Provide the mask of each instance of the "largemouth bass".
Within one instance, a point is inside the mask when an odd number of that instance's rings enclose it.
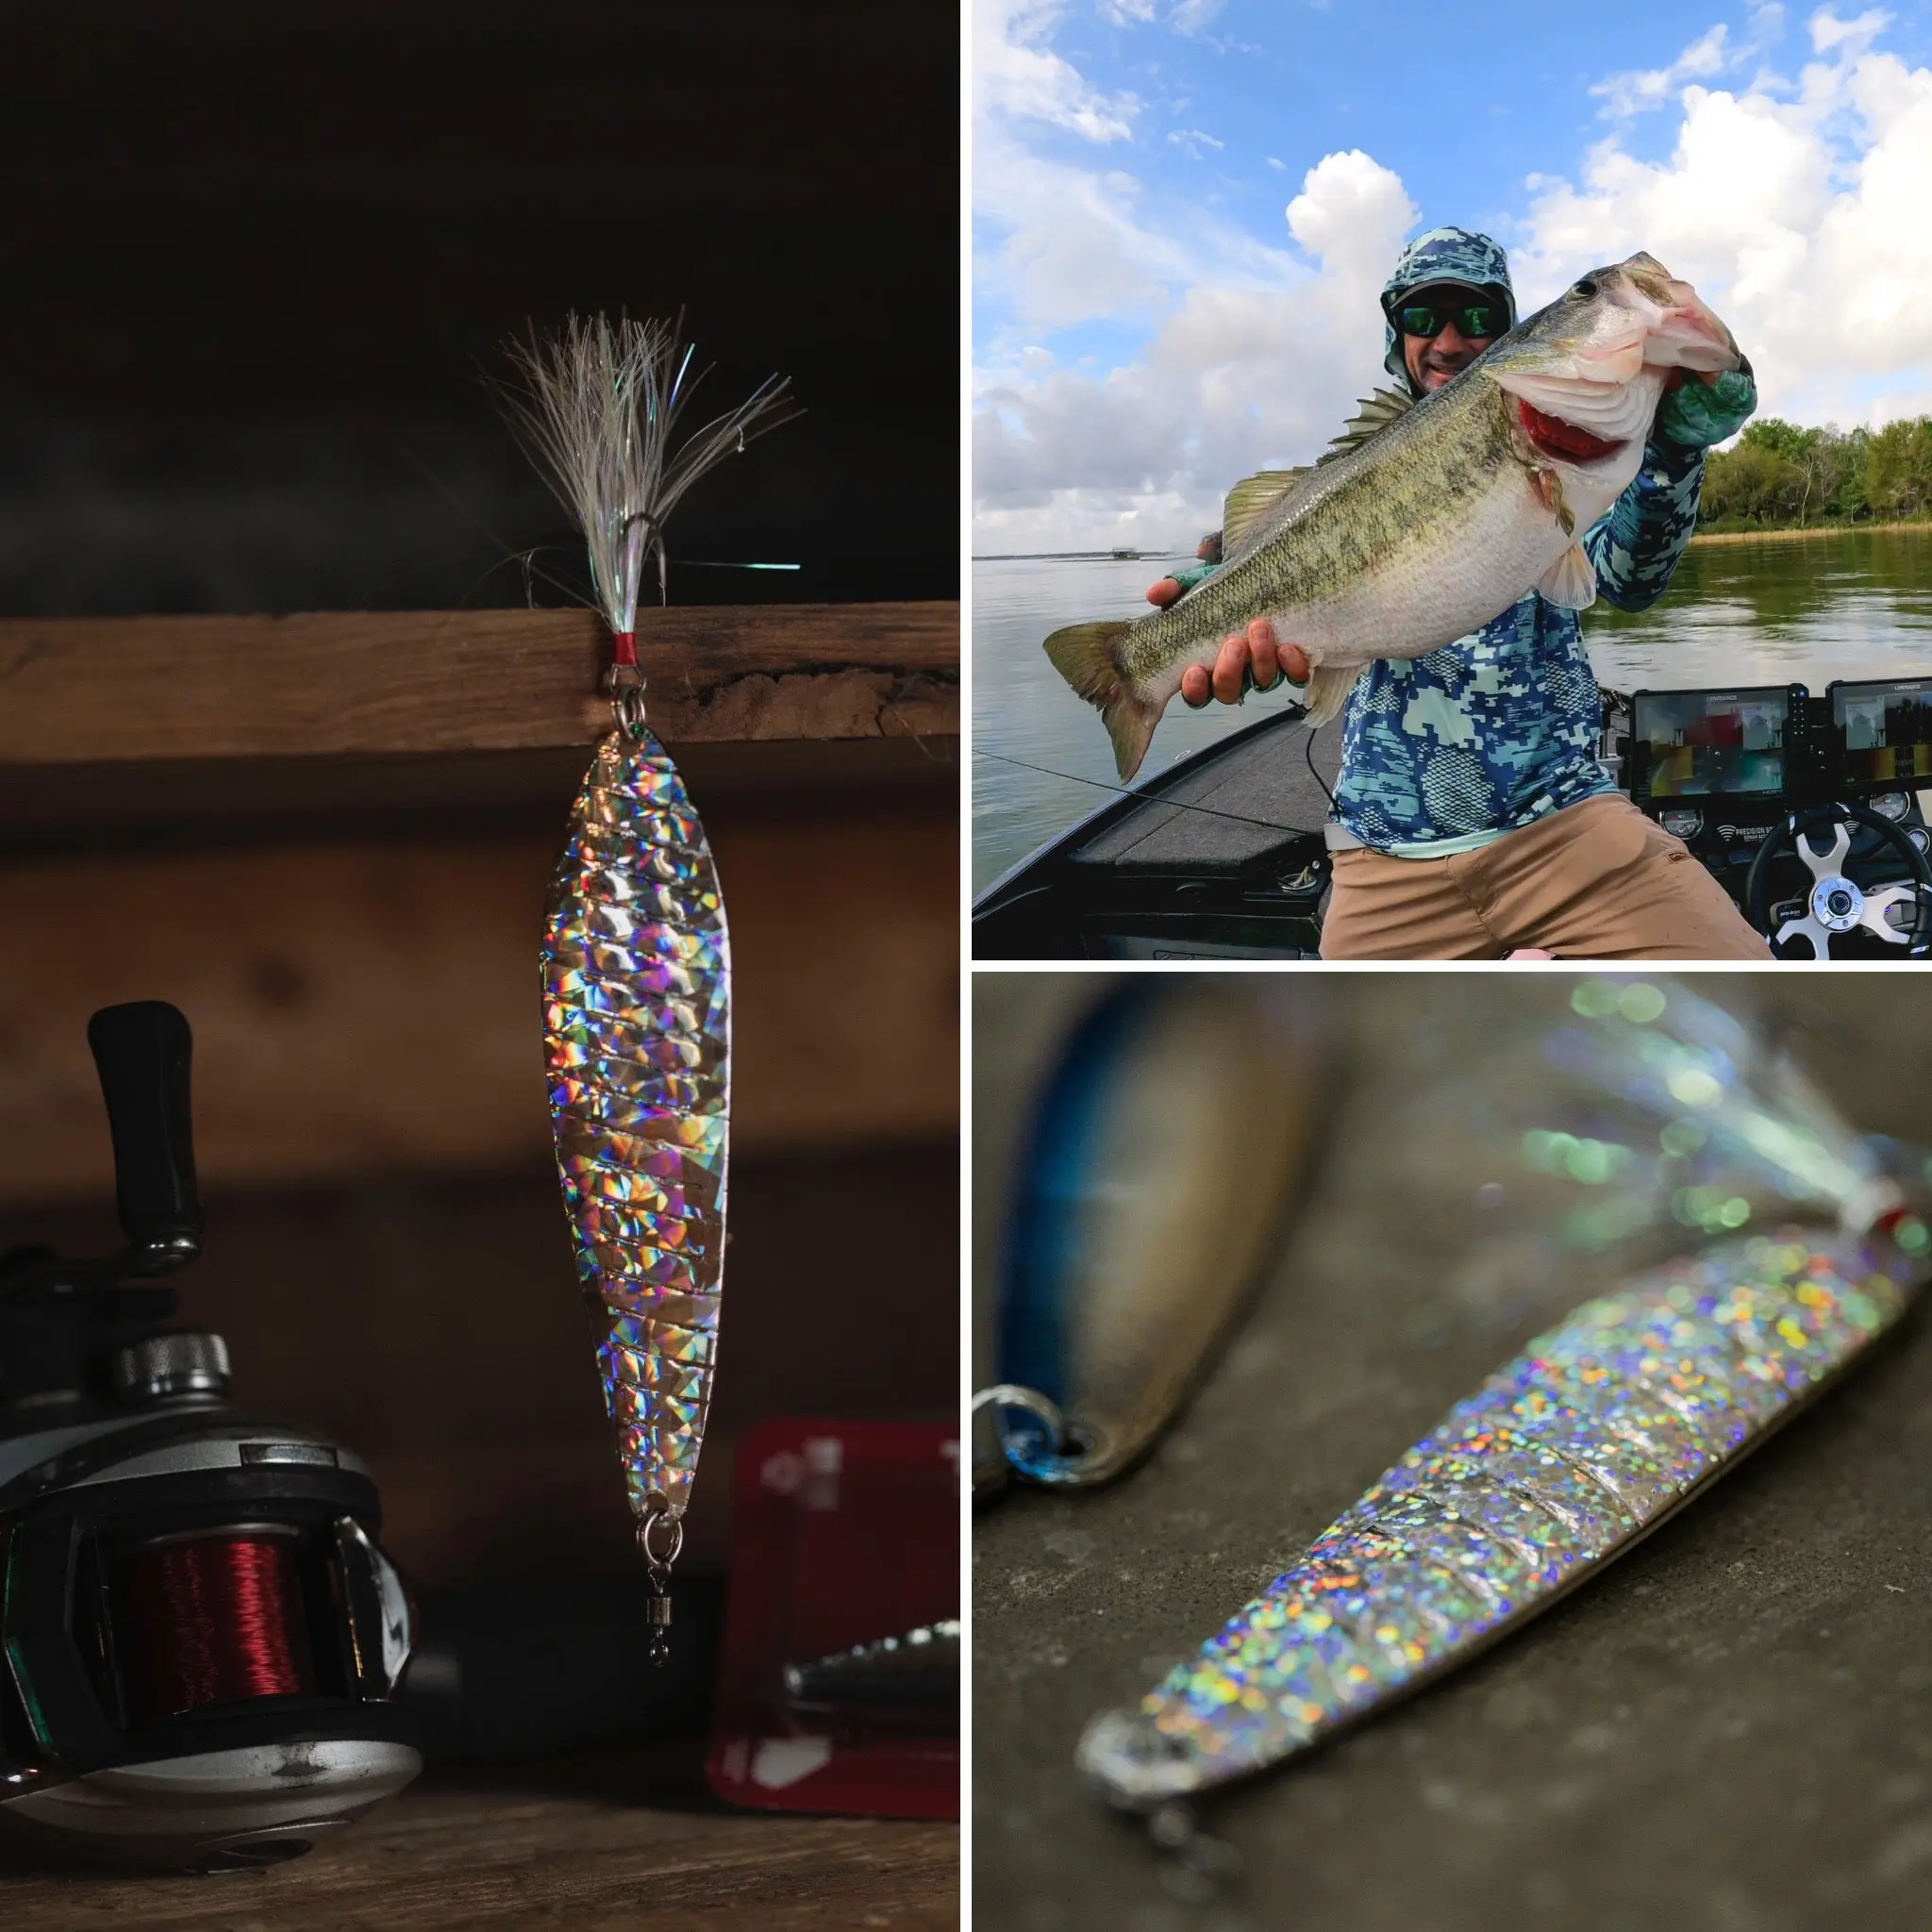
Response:
[[[1578,610],[1595,600],[1595,575],[1578,540],[1631,483],[1671,369],[1715,374],[1743,365],[1732,334],[1689,286],[1643,253],[1593,271],[1502,337],[1441,389],[1389,414],[1389,425],[1340,458],[1307,471],[1256,477],[1230,493],[1224,567],[1166,609],[1136,620],[1087,623],[1054,632],[1043,648],[1076,692],[1101,709],[1123,779],[1137,772],[1160,715],[1190,665],[1212,665],[1224,639],[1263,617],[1310,660],[1309,718],[1318,724],[1336,715],[1357,675],[1373,658],[1417,658],[1471,633],[1531,591]]]

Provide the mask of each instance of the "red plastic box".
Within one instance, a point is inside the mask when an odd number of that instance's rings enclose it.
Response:
[[[758,1424],[741,1441],[737,1459],[731,1573],[717,1716],[708,1763],[708,1781],[721,1799],[748,1807],[942,1819],[958,1816],[958,1702],[837,1717],[801,1711],[786,1691],[785,1668],[958,1617],[959,1602],[959,1442],[956,1425],[837,1422],[786,1418]]]

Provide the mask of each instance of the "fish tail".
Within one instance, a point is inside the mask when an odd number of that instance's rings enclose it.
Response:
[[[1134,694],[1124,679],[1115,656],[1115,646],[1132,626],[1128,621],[1097,621],[1062,628],[1046,638],[1043,647],[1053,664],[1077,694],[1099,708],[1113,746],[1119,774],[1124,781],[1134,776],[1144,756],[1161,710]]]
[[[1307,690],[1306,701],[1307,721],[1311,727],[1317,727],[1333,720],[1341,711],[1348,694],[1360,675],[1360,668],[1318,668],[1312,672]]]

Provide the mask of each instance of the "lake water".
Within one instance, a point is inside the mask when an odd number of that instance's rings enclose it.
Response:
[[[1665,597],[1648,612],[1624,614],[1600,603],[1583,617],[1586,641],[1601,683],[1622,689],[1804,682],[1817,694],[1833,679],[1932,674],[1932,527],[1924,530],[1692,544]],[[973,565],[973,808],[974,891],[1100,803],[1118,786],[1107,736],[1092,709],[1074,696],[1039,648],[1048,632],[1066,624],[1147,608],[1141,595],[1171,559],[1136,560],[975,559]],[[1285,695],[1254,693],[1241,709],[1216,706],[1197,714],[1174,700],[1159,725],[1142,773],[1158,771],[1286,702]]]

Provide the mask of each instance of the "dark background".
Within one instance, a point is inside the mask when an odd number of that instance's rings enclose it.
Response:
[[[481,383],[511,332],[577,308],[686,315],[710,375],[691,420],[731,407],[771,372],[789,375],[808,413],[693,490],[671,527],[673,602],[954,597],[958,582],[958,28],[953,8],[753,0],[684,8],[615,0],[306,0],[267,8],[187,0],[161,7],[66,0],[0,7],[0,615],[458,606],[525,601],[516,550],[551,541],[546,569],[580,583],[576,541],[506,431]],[[692,560],[799,562],[797,574],[693,569]]]

